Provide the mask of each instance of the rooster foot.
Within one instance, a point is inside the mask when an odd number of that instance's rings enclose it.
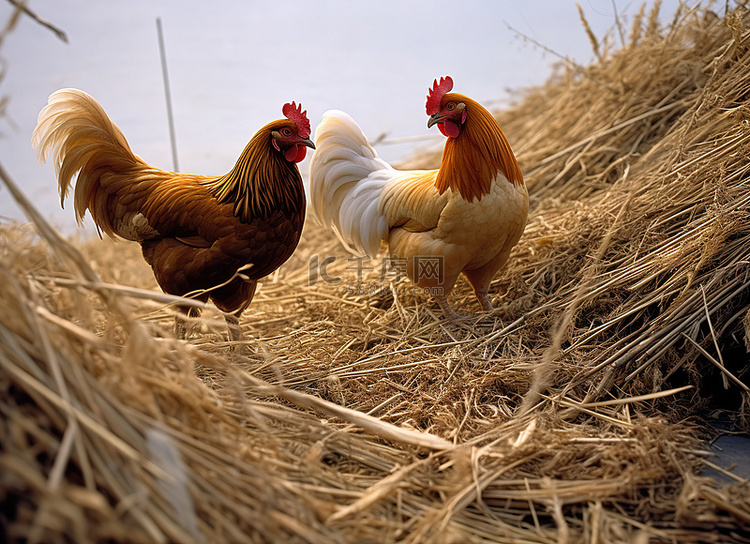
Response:
[[[241,327],[239,323],[239,318],[236,314],[223,313],[225,320],[226,320],[229,332],[229,338],[231,342],[240,342],[244,340],[244,335]]]
[[[455,311],[448,303],[446,297],[436,297],[436,300],[446,319],[451,322],[455,323],[463,320],[469,316],[466,314],[461,314]]]
[[[494,310],[489,297],[487,292],[476,292],[476,296],[483,311],[489,311]]]
[[[228,349],[236,355],[243,356],[250,355],[251,350],[245,341],[245,337],[239,322],[239,316],[236,314],[223,313],[225,319],[228,327],[230,344]]]
[[[175,337],[181,340],[185,340],[192,334],[195,329],[195,324],[193,320],[198,318],[201,314],[200,308],[190,307],[186,311],[185,316],[179,315],[175,315]]]

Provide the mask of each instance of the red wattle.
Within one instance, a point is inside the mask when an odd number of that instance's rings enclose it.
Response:
[[[283,152],[285,159],[290,162],[295,162],[295,160],[297,156],[298,150],[298,146],[294,145],[287,148],[283,151]]]
[[[307,150],[308,149],[304,146],[297,146],[298,148],[297,154],[295,159],[294,162],[297,163],[301,162],[305,158]]]
[[[442,134],[447,137],[456,138],[459,134],[460,130],[458,124],[453,121],[448,120],[437,125]]]

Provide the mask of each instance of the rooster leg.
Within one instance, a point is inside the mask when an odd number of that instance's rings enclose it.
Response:
[[[488,295],[490,283],[497,272],[506,262],[510,254],[510,248],[501,252],[493,259],[485,265],[479,268],[471,270],[464,270],[463,273],[473,288],[478,301],[483,310],[488,311],[492,310],[493,308]]]
[[[190,320],[198,318],[201,314],[200,308],[193,307],[181,308],[184,313],[185,311],[185,316],[175,316],[175,334],[177,338],[183,340],[187,338],[190,327]]]
[[[234,313],[228,313],[222,312],[226,321],[229,330],[230,340],[233,342],[238,342],[244,340],[244,335],[242,331],[241,327],[239,323],[239,316],[241,312]]]
[[[489,292],[489,286],[485,284],[481,283],[478,285],[474,284],[470,278],[469,280],[474,289],[475,295],[483,311],[491,311],[493,308],[488,294]],[[470,275],[466,274],[468,279]]]
[[[475,291],[475,294],[478,300],[480,305],[484,311],[491,311],[493,308],[490,299],[488,295],[488,291],[481,292],[479,291]]]
[[[185,340],[187,336],[187,322],[185,318],[181,316],[175,316],[175,337],[181,340]]]

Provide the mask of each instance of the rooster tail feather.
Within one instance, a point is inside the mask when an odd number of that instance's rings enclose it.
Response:
[[[85,92],[75,89],[61,89],[51,95],[46,106],[40,112],[36,128],[33,132],[31,144],[36,151],[40,163],[44,164],[50,154],[55,168],[62,205],[73,184],[73,179],[78,172],[74,193],[74,203],[76,218],[80,224],[88,208],[95,223],[109,235],[115,235],[117,229],[107,212],[109,195],[102,189],[102,179],[106,173],[114,173],[140,166],[149,167],[139,158],[133,154],[121,130],[112,122],[98,103]]]
[[[379,157],[355,121],[346,113],[333,109],[325,114],[315,133],[316,149],[310,162],[310,202],[313,214],[323,225],[333,227],[344,242],[372,256],[378,253],[381,240],[388,235],[389,225],[380,208],[380,197],[387,182],[398,175],[397,171]]]

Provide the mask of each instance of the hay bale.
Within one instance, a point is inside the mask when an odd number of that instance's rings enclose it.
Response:
[[[41,238],[14,226],[0,229],[0,371],[2,532],[8,542],[354,542],[737,542],[750,531],[750,495],[746,481],[721,487],[698,473],[713,462],[704,445],[714,432],[703,421],[720,410],[739,430],[749,431],[746,351],[750,289],[749,164],[750,138],[750,14],[742,6],[720,17],[707,9],[680,9],[669,28],[659,29],[655,10],[635,18],[628,45],[613,53],[599,48],[599,60],[590,67],[563,66],[546,86],[530,90],[514,108],[497,114],[525,170],[532,198],[531,221],[509,264],[491,287],[497,310],[470,315],[460,325],[444,322],[425,297],[378,262],[351,257],[330,234],[310,222],[294,257],[262,286],[242,323],[249,340],[244,352],[228,344],[220,317],[209,311],[188,343],[172,338],[172,298],[159,294],[135,247],[102,240],[75,248],[35,218]],[[467,284],[457,285],[455,305],[477,311]],[[433,167],[440,158],[429,154],[412,160]],[[322,276],[318,266],[324,257],[336,257]],[[133,251],[123,267],[123,251]]]

